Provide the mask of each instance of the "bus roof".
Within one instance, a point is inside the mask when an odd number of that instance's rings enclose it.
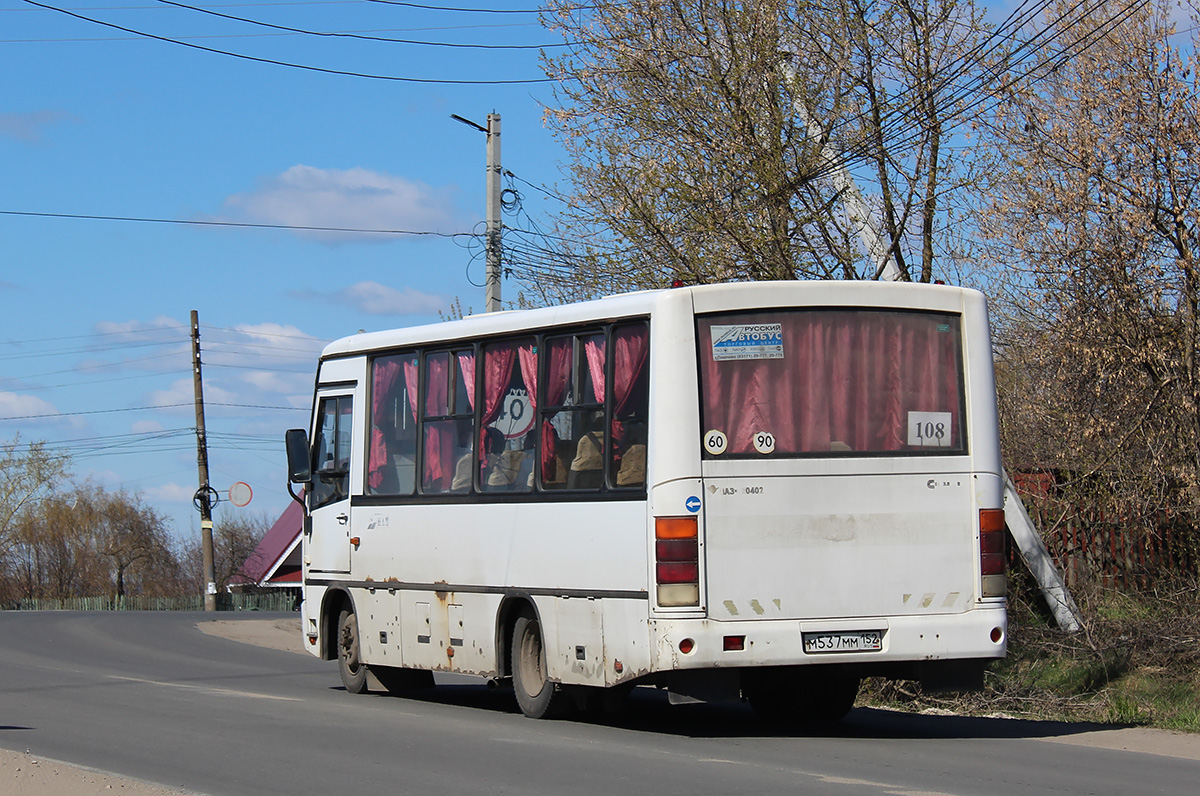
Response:
[[[322,353],[323,360],[406,346],[467,340],[522,331],[651,315],[660,302],[686,296],[699,311],[713,311],[719,308],[738,309],[762,306],[891,306],[957,311],[968,301],[983,301],[983,295],[971,289],[930,284],[869,281],[797,280],[789,281],[726,283],[632,292],[576,303],[525,310],[515,310],[467,316],[463,319],[347,336],[329,344]]]

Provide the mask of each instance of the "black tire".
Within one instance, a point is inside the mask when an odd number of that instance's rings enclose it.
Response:
[[[829,724],[839,721],[852,709],[860,686],[860,677],[807,671],[802,668],[773,668],[756,671],[749,676],[743,688],[743,692],[758,715],[767,721],[783,724]]]
[[[525,716],[536,719],[554,718],[564,715],[570,707],[567,697],[547,676],[546,656],[538,619],[529,614],[522,614],[517,619],[513,628],[512,647],[512,662],[513,686],[519,707]]]
[[[384,667],[372,666],[370,671],[387,691],[393,695],[420,690],[432,689],[435,685],[432,671],[393,667]]]
[[[347,693],[360,694],[367,692],[367,666],[361,662],[361,650],[356,618],[353,610],[344,607],[339,614],[336,642],[340,676]]]

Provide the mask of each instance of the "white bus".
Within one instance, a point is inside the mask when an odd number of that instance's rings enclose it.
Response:
[[[742,698],[773,719],[836,720],[850,710],[863,676],[917,679],[930,689],[979,687],[985,664],[1006,654],[1003,492],[991,347],[985,299],[975,290],[917,284],[813,281],[710,285],[628,294],[567,306],[483,315],[429,326],[351,336],[328,345],[319,362],[311,429],[288,431],[290,480],[304,485],[303,622],[307,648],[321,659],[337,660],[346,690],[363,693],[376,681],[390,691],[433,685],[432,672],[459,672],[511,683],[521,710],[530,717],[555,716],[590,696],[621,695],[636,684],[667,688],[672,702]]]

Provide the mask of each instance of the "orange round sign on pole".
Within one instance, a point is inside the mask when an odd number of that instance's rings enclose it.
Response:
[[[229,490],[229,499],[232,504],[239,507],[243,507],[247,505],[251,502],[253,493],[251,488],[247,483],[238,481],[234,483]]]

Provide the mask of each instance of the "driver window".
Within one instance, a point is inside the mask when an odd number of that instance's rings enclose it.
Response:
[[[339,396],[322,399],[319,411],[320,424],[313,447],[313,470],[312,499],[310,510],[342,500],[348,496],[352,422],[352,396]]]

